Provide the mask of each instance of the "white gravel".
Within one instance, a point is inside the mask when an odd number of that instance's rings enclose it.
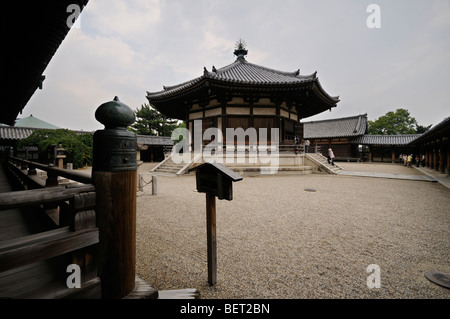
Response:
[[[158,196],[151,196],[151,186],[147,186],[137,199],[137,273],[158,290],[189,288],[199,289],[201,298],[443,298],[450,299],[450,291],[426,280],[424,271],[435,270],[450,274],[450,190],[437,183],[317,174],[306,175],[246,177],[234,185],[234,201],[217,201],[217,229],[218,285],[210,288],[207,281],[205,194],[197,193],[195,176],[171,177],[158,177]],[[381,288],[368,288],[367,279],[371,274],[365,271],[370,264],[377,264],[380,268]],[[405,173],[405,168],[399,165],[382,165],[391,172]],[[356,168],[370,169],[368,164]],[[304,191],[312,187],[316,192]],[[412,174],[421,174],[415,170]],[[381,169],[374,166],[372,170]]]

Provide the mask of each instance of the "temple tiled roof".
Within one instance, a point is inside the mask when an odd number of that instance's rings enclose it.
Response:
[[[205,79],[217,80],[221,82],[248,85],[269,86],[292,85],[306,83],[316,83],[320,88],[326,97],[335,102],[339,101],[339,96],[330,96],[323,90],[317,77],[317,72],[310,75],[300,75],[300,70],[292,72],[285,72],[250,63],[243,59],[238,59],[233,63],[217,70],[213,65],[211,72],[204,68],[203,75],[192,80],[173,86],[163,86],[164,90],[157,92],[147,92],[148,98],[159,98],[171,95],[193,87]]]
[[[217,70],[213,67],[212,72],[208,72],[209,77],[237,83],[258,84],[277,84],[300,83],[316,80],[316,73],[309,75],[300,75],[300,71],[298,70],[294,72],[284,72],[272,69],[247,62],[238,60],[236,62]]]
[[[423,134],[404,134],[402,135],[364,135],[356,138],[351,141],[352,144],[372,145],[389,146],[406,145],[410,143],[414,140]]]
[[[430,129],[415,140],[412,141],[414,144],[423,142],[431,138],[436,135],[444,135],[443,132],[445,131],[449,132],[450,130],[450,117],[448,117],[444,119],[444,120],[437,124],[431,127]]]
[[[15,141],[27,138],[29,136],[36,130],[38,130],[42,128],[24,127],[10,126],[6,126],[0,125],[0,140],[15,140]],[[85,134],[93,134],[93,132],[85,131],[77,131],[71,130],[74,132],[78,134],[78,135]]]
[[[70,30],[69,21],[73,16],[68,8],[74,6],[79,10],[76,16],[83,11],[89,0],[59,0],[57,1],[30,1],[26,5],[19,1],[8,1],[8,7],[4,11],[9,13],[2,16],[2,24],[4,20],[2,38],[3,42],[8,44],[2,52],[2,73],[8,79],[2,82],[2,102],[0,116],[0,123],[14,125],[17,116],[26,105],[37,89],[43,89],[44,72]],[[23,28],[24,23],[32,28]]]
[[[26,138],[32,134],[32,132],[36,130],[36,128],[22,127],[2,126],[0,126],[0,140],[20,140]]]
[[[15,126],[20,127],[34,128],[49,129],[57,129],[61,128],[57,126],[42,120],[32,115],[29,116],[24,118],[17,119],[15,123]]]
[[[367,114],[365,114],[356,116],[318,121],[304,122],[304,138],[314,139],[323,138],[334,138],[355,137],[364,135],[367,131]]]

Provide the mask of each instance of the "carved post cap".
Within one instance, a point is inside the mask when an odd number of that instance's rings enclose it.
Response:
[[[99,106],[95,113],[96,119],[105,126],[105,130],[99,130],[94,133],[93,164],[93,170],[98,171],[122,171],[137,170],[136,154],[137,150],[137,143],[136,134],[127,130],[128,126],[134,123],[135,119],[135,113],[125,104],[120,101],[116,96],[113,101],[107,102]]]
[[[125,128],[135,122],[135,113],[125,104],[121,102],[117,96],[113,100],[102,104],[98,108],[95,113],[95,117],[98,121],[104,125],[106,129],[113,128]]]

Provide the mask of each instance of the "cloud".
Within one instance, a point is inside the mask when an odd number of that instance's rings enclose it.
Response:
[[[146,58],[139,52],[134,50],[126,43],[119,38],[98,35],[94,36],[87,35],[80,29],[73,29],[67,38],[45,72],[46,78],[43,91],[39,91],[31,102],[29,112],[33,112],[34,105],[39,104],[46,110],[45,119],[41,115],[41,118],[57,125],[75,129],[94,129],[99,126],[93,117],[93,110],[102,103],[111,100],[117,94],[122,101],[128,102],[133,109],[145,102],[144,77],[145,79]],[[49,96],[59,96],[53,99]],[[68,118],[66,114],[72,114]]]
[[[86,22],[99,33],[103,35],[119,36],[125,39],[131,37],[136,34],[138,34],[154,25],[159,21],[161,13],[160,4],[160,0],[136,0],[132,1],[114,0],[99,0],[90,2],[86,8]]]
[[[82,13],[81,29],[72,29],[45,72],[44,90],[37,91],[24,111],[37,116],[56,125],[77,129],[94,129],[102,126],[92,117],[95,108],[117,95],[133,109],[146,102],[145,91],[160,91],[163,85],[174,85],[201,75],[204,67],[222,67],[234,61],[233,51],[236,40],[243,38],[248,45],[247,61],[285,71],[293,71],[300,68],[302,75],[316,71],[325,90],[332,95],[341,95],[341,103],[331,112],[322,113],[317,117],[326,118],[368,113],[372,119],[398,107],[408,108],[419,122],[434,123],[448,114],[445,93],[448,82],[450,46],[449,1],[416,2],[379,0],[383,28],[376,31],[366,27],[366,6],[371,2],[335,1],[286,0],[281,3],[276,1],[170,0],[96,0],[89,3]]]

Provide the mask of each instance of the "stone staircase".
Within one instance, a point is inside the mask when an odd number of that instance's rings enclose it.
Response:
[[[319,153],[308,153],[306,154],[305,154],[308,159],[314,163],[319,166],[319,171],[321,170],[326,172],[330,174],[338,174],[344,169],[335,163],[334,162],[334,166],[328,163],[328,162],[326,157]]]
[[[170,156],[167,159],[162,162],[157,166],[153,169],[151,171],[152,173],[156,173],[158,175],[176,176],[179,171],[182,170],[185,165],[185,163],[174,163]]]
[[[171,155],[151,170],[152,173],[156,175],[175,176],[179,176],[188,172],[189,167],[191,167],[194,163],[198,161],[202,154],[194,156],[190,161],[182,161],[179,163],[174,162]]]

